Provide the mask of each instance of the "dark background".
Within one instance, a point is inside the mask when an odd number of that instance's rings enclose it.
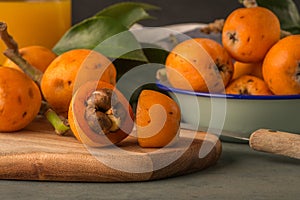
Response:
[[[213,21],[216,19],[225,18],[233,10],[237,8],[243,6],[236,0],[130,0],[133,2],[140,2],[149,3],[157,6],[161,8],[160,10],[156,11],[150,11],[149,13],[158,19],[144,20],[140,22],[142,25],[149,26],[160,26],[173,24],[180,23],[208,23]],[[74,24],[82,20],[95,14],[102,9],[110,5],[125,1],[119,0],[72,0],[72,7],[73,11],[72,18],[72,23]],[[300,11],[300,0],[294,0],[294,1]]]
[[[140,23],[147,26],[159,26],[172,24],[179,23],[190,23],[188,22],[204,23],[211,22],[219,18],[225,18],[230,12],[236,8],[242,6],[238,2],[238,0],[136,0],[132,2],[143,2],[152,4],[160,7],[161,9],[157,11],[150,11],[149,13],[158,19],[144,20]],[[72,0],[73,8],[73,24],[78,22],[85,18],[89,17],[93,15],[103,8],[118,2],[125,2],[120,0]]]

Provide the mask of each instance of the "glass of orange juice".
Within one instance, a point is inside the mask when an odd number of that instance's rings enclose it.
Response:
[[[7,23],[9,33],[19,45],[19,48],[32,45],[41,45],[51,49],[55,44],[70,27],[71,25],[71,0],[0,0],[0,6],[1,10],[0,15],[0,21]],[[3,41],[0,41],[0,66],[5,59],[3,52],[6,48],[6,47]]]

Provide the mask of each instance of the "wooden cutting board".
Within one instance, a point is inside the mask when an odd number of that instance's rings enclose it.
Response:
[[[31,180],[62,181],[112,182],[146,181],[182,175],[193,172],[202,170],[215,164],[219,158],[221,153],[221,143],[216,136],[198,132],[194,138],[193,132],[186,130],[181,130],[179,142],[173,146],[161,149],[149,148],[142,148],[137,145],[136,138],[130,136],[116,147],[94,148],[88,148],[84,145],[80,143],[72,136],[59,136],[54,133],[52,128],[44,119],[37,119],[22,131],[14,133],[0,133],[0,179]]]

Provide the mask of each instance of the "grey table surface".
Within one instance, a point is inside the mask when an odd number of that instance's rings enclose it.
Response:
[[[178,177],[146,182],[122,183],[86,183],[78,182],[74,183],[66,182],[50,182],[28,181],[0,180],[0,200],[20,199],[29,200],[36,199],[102,199],[141,199],[145,200],[150,199],[204,199],[208,200],[213,199],[255,199],[279,199],[290,200],[299,199],[300,191],[300,160],[255,151],[251,149],[245,144],[228,143],[224,142],[222,144],[223,149],[221,157],[215,165],[202,171]]]

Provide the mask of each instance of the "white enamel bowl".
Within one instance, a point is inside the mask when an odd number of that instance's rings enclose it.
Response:
[[[278,96],[256,96],[213,94],[196,92],[177,89],[167,86],[158,82],[157,86],[161,89],[168,92],[178,103],[181,109],[182,115],[182,121],[199,130],[213,131],[220,130],[224,132],[230,132],[232,135],[240,137],[249,137],[251,133],[258,129],[263,128],[278,130],[300,134],[300,95]]]

